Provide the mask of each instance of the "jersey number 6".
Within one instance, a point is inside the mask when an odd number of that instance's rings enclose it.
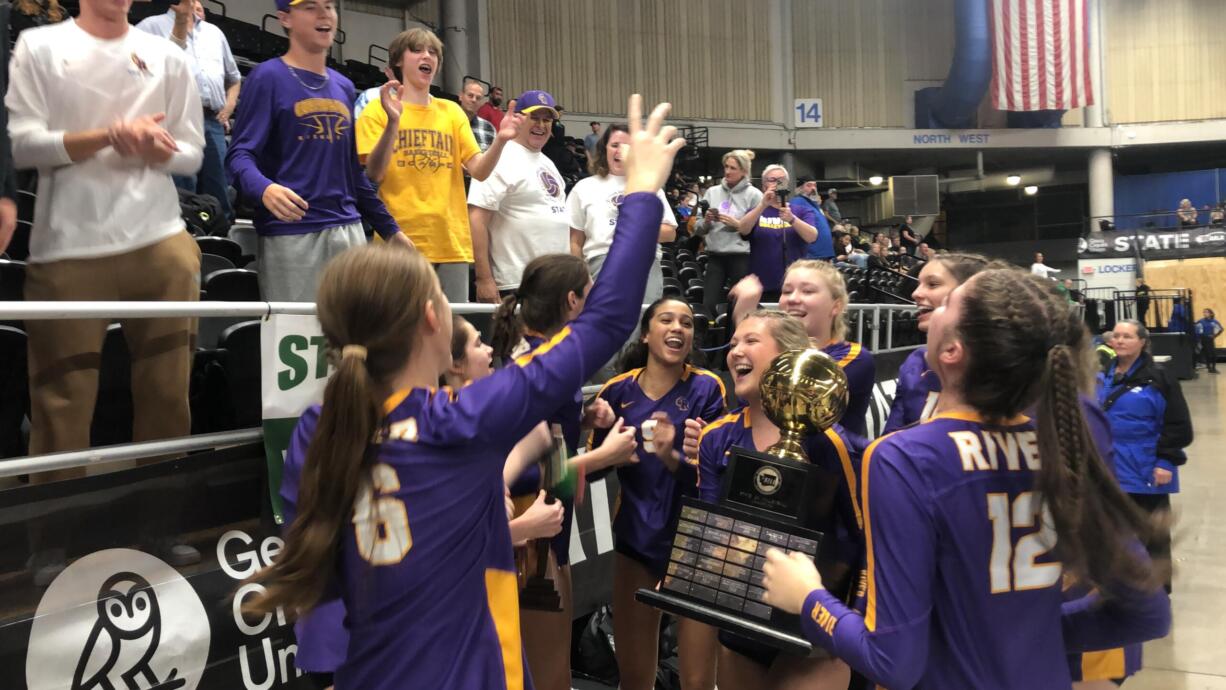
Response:
[[[395,469],[385,464],[377,464],[372,467],[370,485],[360,490],[355,501],[353,521],[357,548],[362,557],[376,567],[398,564],[413,546],[405,504],[393,495],[401,488]]]
[[[1060,562],[1036,564],[1035,559],[1049,551],[1055,546],[1057,538],[1049,512],[1043,507],[1041,521],[1037,529],[1022,536],[1015,544],[1012,540],[1012,529],[1034,528],[1041,504],[1035,492],[1022,492],[1010,504],[1010,496],[1005,493],[991,493],[987,495],[988,517],[992,524],[993,536],[989,571],[992,594],[1039,589],[1054,585],[1059,580],[1062,570]]]

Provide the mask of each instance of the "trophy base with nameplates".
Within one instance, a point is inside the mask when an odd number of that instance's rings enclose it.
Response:
[[[804,455],[801,432],[827,428],[842,414],[846,399],[846,379],[831,358],[816,350],[786,352],[774,361],[762,381],[764,409],[781,430],[781,441],[765,453],[733,446],[721,485],[720,500],[714,504],[691,497],[684,497],[664,580],[654,589],[638,589],[637,600],[674,614],[694,619],[794,655],[807,656],[814,650],[801,631],[799,617],[773,608],[764,602],[763,573],[766,552],[772,548],[803,553],[814,559],[828,589],[838,595],[849,585],[849,568],[823,555],[823,536],[834,527],[834,502],[841,478],[808,462]],[[781,389],[802,403],[789,405],[779,403]],[[780,382],[783,372],[791,376],[791,388]],[[773,396],[765,396],[769,385]]]

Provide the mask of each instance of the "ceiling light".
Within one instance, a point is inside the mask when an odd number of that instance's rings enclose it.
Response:
[[[869,178],[870,184],[876,186],[881,184],[884,180],[883,176],[878,175],[874,175]]]
[[[1037,194],[1039,190],[1038,186],[1033,185],[1029,185],[1024,188],[1024,193],[1027,195],[1032,196]]]
[[[1006,177],[1006,181],[1008,185],[1012,186],[1016,186],[1020,184],[1021,180],[1021,176],[1013,174]]]

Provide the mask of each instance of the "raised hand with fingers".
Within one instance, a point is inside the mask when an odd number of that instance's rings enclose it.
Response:
[[[640,192],[654,193],[660,190],[669,177],[676,154],[685,144],[685,139],[678,137],[676,127],[664,124],[665,118],[671,109],[671,104],[661,103],[654,108],[644,125],[642,118],[642,97],[637,93],[630,97],[628,107],[628,125],[630,132],[630,143],[625,162],[626,172],[625,195]]]
[[[592,428],[607,429],[612,426],[616,418],[616,416],[608,401],[598,396],[584,411],[583,421],[582,425],[586,428]]]
[[[391,79],[380,88],[380,102],[387,115],[389,123],[398,123],[403,112],[403,104],[402,100],[405,89],[404,85],[399,81]]]
[[[523,113],[516,112],[516,100],[512,99],[508,105],[506,113],[502,119],[497,133],[496,138],[504,143],[515,139],[519,134],[521,127],[525,126],[525,117]]]
[[[823,587],[823,583],[811,557],[799,552],[785,553],[781,550],[772,548],[766,554],[763,586],[766,590],[765,602],[772,606],[796,615],[802,610],[805,600],[812,591]]]

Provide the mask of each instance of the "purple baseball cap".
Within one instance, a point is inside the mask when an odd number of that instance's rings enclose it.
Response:
[[[550,111],[556,120],[558,114],[555,101],[551,94],[542,90],[529,90],[521,94],[516,100],[516,112],[526,114],[530,114],[538,110],[545,109]]]
[[[276,0],[275,3],[278,11],[288,11],[291,7],[302,3],[305,0]]]

